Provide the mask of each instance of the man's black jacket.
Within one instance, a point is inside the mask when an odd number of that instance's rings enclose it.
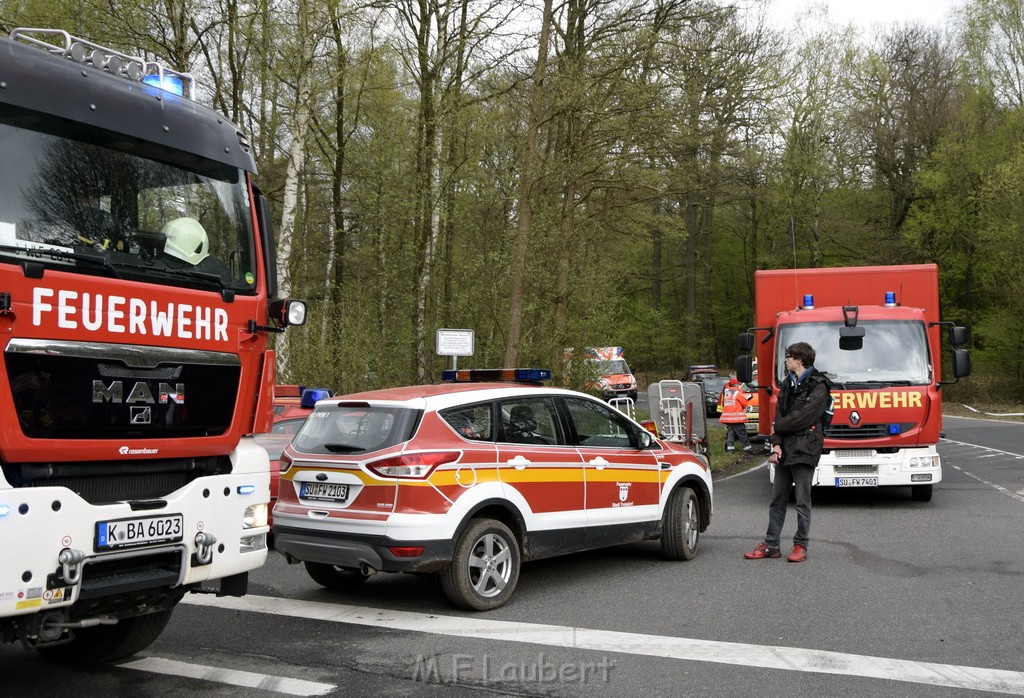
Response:
[[[794,386],[791,377],[787,376],[780,389],[777,401],[773,432],[769,440],[774,445],[780,445],[782,452],[780,463],[786,465],[802,464],[816,466],[822,451],[824,436],[822,425],[822,417],[830,397],[830,386],[825,375],[812,367],[800,383]]]

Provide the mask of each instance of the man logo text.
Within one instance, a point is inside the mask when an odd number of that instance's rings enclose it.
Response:
[[[108,385],[101,380],[93,380],[92,403],[135,404],[183,404],[185,399],[185,386],[182,382],[173,384],[159,382],[155,396],[150,385],[145,382],[136,382],[125,398],[124,391],[124,385],[122,381],[113,381]]]

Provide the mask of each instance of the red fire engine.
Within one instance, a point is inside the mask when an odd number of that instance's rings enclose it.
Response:
[[[949,327],[949,342],[956,347],[967,342],[967,330],[939,320],[938,270],[935,264],[880,267],[777,270],[755,272],[756,328],[739,336],[740,351],[752,351],[756,338],[761,398],[760,434],[770,434],[779,386],[785,378],[784,349],[798,340],[809,343],[816,352],[815,366],[833,382],[834,416],[825,433],[825,448],[812,482],[817,486],[852,487],[910,486],[914,500],[929,501],[933,485],[942,479],[941,462],[935,447],[942,430],[941,386],[970,374],[969,351],[954,348],[951,361],[953,381],[941,380],[940,334],[943,326]],[[737,361],[737,374],[743,382],[751,381],[752,359],[746,354]]]
[[[229,122],[191,100],[192,77],[54,30],[18,29],[0,45],[0,253],[0,413],[6,426],[0,435],[0,539],[5,542],[0,574],[0,641],[18,641],[56,660],[77,663],[107,662],[140,651],[160,634],[178,601],[188,592],[244,595],[249,571],[265,562],[270,472],[267,454],[251,436],[270,429],[275,371],[268,335],[305,320],[305,305],[277,299],[268,203],[249,180],[256,167],[246,138]]]

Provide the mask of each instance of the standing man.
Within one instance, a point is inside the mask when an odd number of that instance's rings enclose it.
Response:
[[[726,452],[734,451],[734,440],[738,438],[745,452],[752,452],[752,447],[746,432],[747,415],[746,410],[748,400],[737,378],[731,378],[723,390],[722,397],[722,413],[719,419],[720,424],[725,425],[727,429],[725,447]]]
[[[824,438],[822,419],[830,399],[830,386],[827,378],[813,366],[816,354],[813,348],[805,342],[797,342],[786,348],[785,363],[787,375],[780,387],[772,433],[769,439],[773,448],[768,460],[776,466],[767,532],[764,539],[751,551],[743,553],[746,559],[780,558],[780,537],[787,511],[787,505],[791,490],[795,489],[797,524],[793,548],[786,560],[799,563],[806,559],[811,519],[811,486],[813,474],[822,450]]]

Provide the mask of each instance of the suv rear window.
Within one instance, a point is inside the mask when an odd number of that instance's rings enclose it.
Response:
[[[414,409],[388,406],[373,406],[363,403],[343,403],[317,406],[293,440],[293,447],[302,453],[315,454],[350,454],[355,455],[373,452],[404,442],[411,438],[419,422],[422,412]]]

